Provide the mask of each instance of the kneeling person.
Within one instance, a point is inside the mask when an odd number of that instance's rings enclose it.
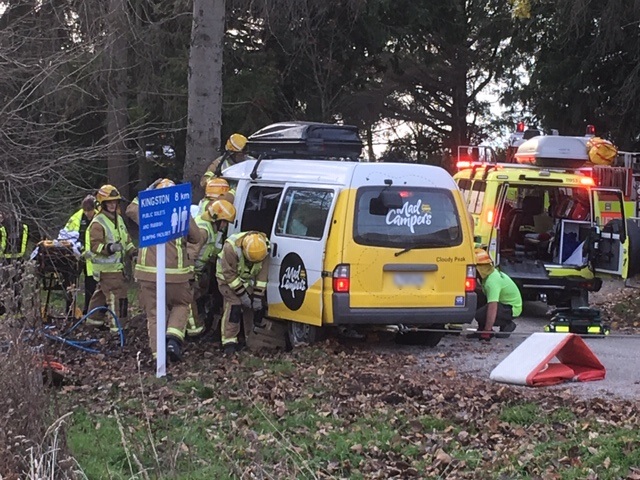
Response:
[[[242,232],[230,236],[226,241],[218,257],[216,274],[220,292],[223,297],[223,312],[221,323],[222,345],[225,353],[232,353],[240,349],[238,338],[244,316],[243,310],[253,311],[255,326],[261,327],[265,307],[264,298],[267,285],[268,265],[268,240],[262,232]]]
[[[478,324],[478,333],[481,339],[490,340],[494,326],[500,327],[500,332],[505,332],[504,336],[508,337],[508,333],[515,330],[517,324],[512,320],[522,313],[522,298],[517,286],[509,276],[495,268],[489,254],[481,249],[476,249],[476,258],[477,270],[481,278],[482,289],[487,298],[487,303],[478,309],[475,317]]]

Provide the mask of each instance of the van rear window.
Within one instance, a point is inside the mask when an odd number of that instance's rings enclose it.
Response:
[[[431,248],[455,246],[462,243],[462,234],[459,217],[453,197],[448,190],[425,187],[364,187],[358,190],[356,200],[356,212],[354,224],[354,240],[361,245],[401,248]]]

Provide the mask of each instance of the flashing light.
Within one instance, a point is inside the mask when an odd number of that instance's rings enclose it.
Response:
[[[492,225],[493,224],[494,216],[494,212],[493,210],[489,210],[487,213],[487,223]]]
[[[463,160],[462,161],[458,161],[456,164],[457,169],[461,170],[462,169],[470,168],[472,167],[472,163],[471,161]]]
[[[583,185],[590,186],[595,186],[595,182],[593,178],[589,177],[585,177],[580,179],[580,183]]]
[[[475,265],[467,265],[467,268],[465,282],[465,292],[474,292],[476,288],[476,269]]]
[[[412,195],[411,192],[407,191],[400,191],[399,194],[400,197],[403,198],[407,198],[411,196]]]
[[[333,289],[334,293],[348,293],[350,289],[350,274],[349,265],[341,264],[334,269],[332,277],[333,277]]]
[[[517,123],[516,130],[519,133],[523,133],[525,129],[525,125],[524,121],[520,121]]]
[[[595,127],[594,125],[587,125],[586,130],[586,135],[591,135],[595,136],[596,132]]]

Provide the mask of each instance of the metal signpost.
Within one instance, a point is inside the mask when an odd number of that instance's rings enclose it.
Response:
[[[156,301],[157,317],[156,342],[157,354],[156,377],[162,377],[166,375],[166,288],[165,279],[166,253],[165,244],[170,241],[187,235],[189,227],[191,200],[191,183],[186,183],[164,188],[141,191],[138,196],[139,204],[139,226],[140,230],[139,243],[140,248],[157,245]]]

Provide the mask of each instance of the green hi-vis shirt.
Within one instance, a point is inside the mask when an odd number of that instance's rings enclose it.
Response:
[[[522,312],[522,299],[518,287],[509,276],[496,269],[484,280],[482,287],[487,299],[487,303],[496,302],[512,306],[513,317],[518,317]]]

